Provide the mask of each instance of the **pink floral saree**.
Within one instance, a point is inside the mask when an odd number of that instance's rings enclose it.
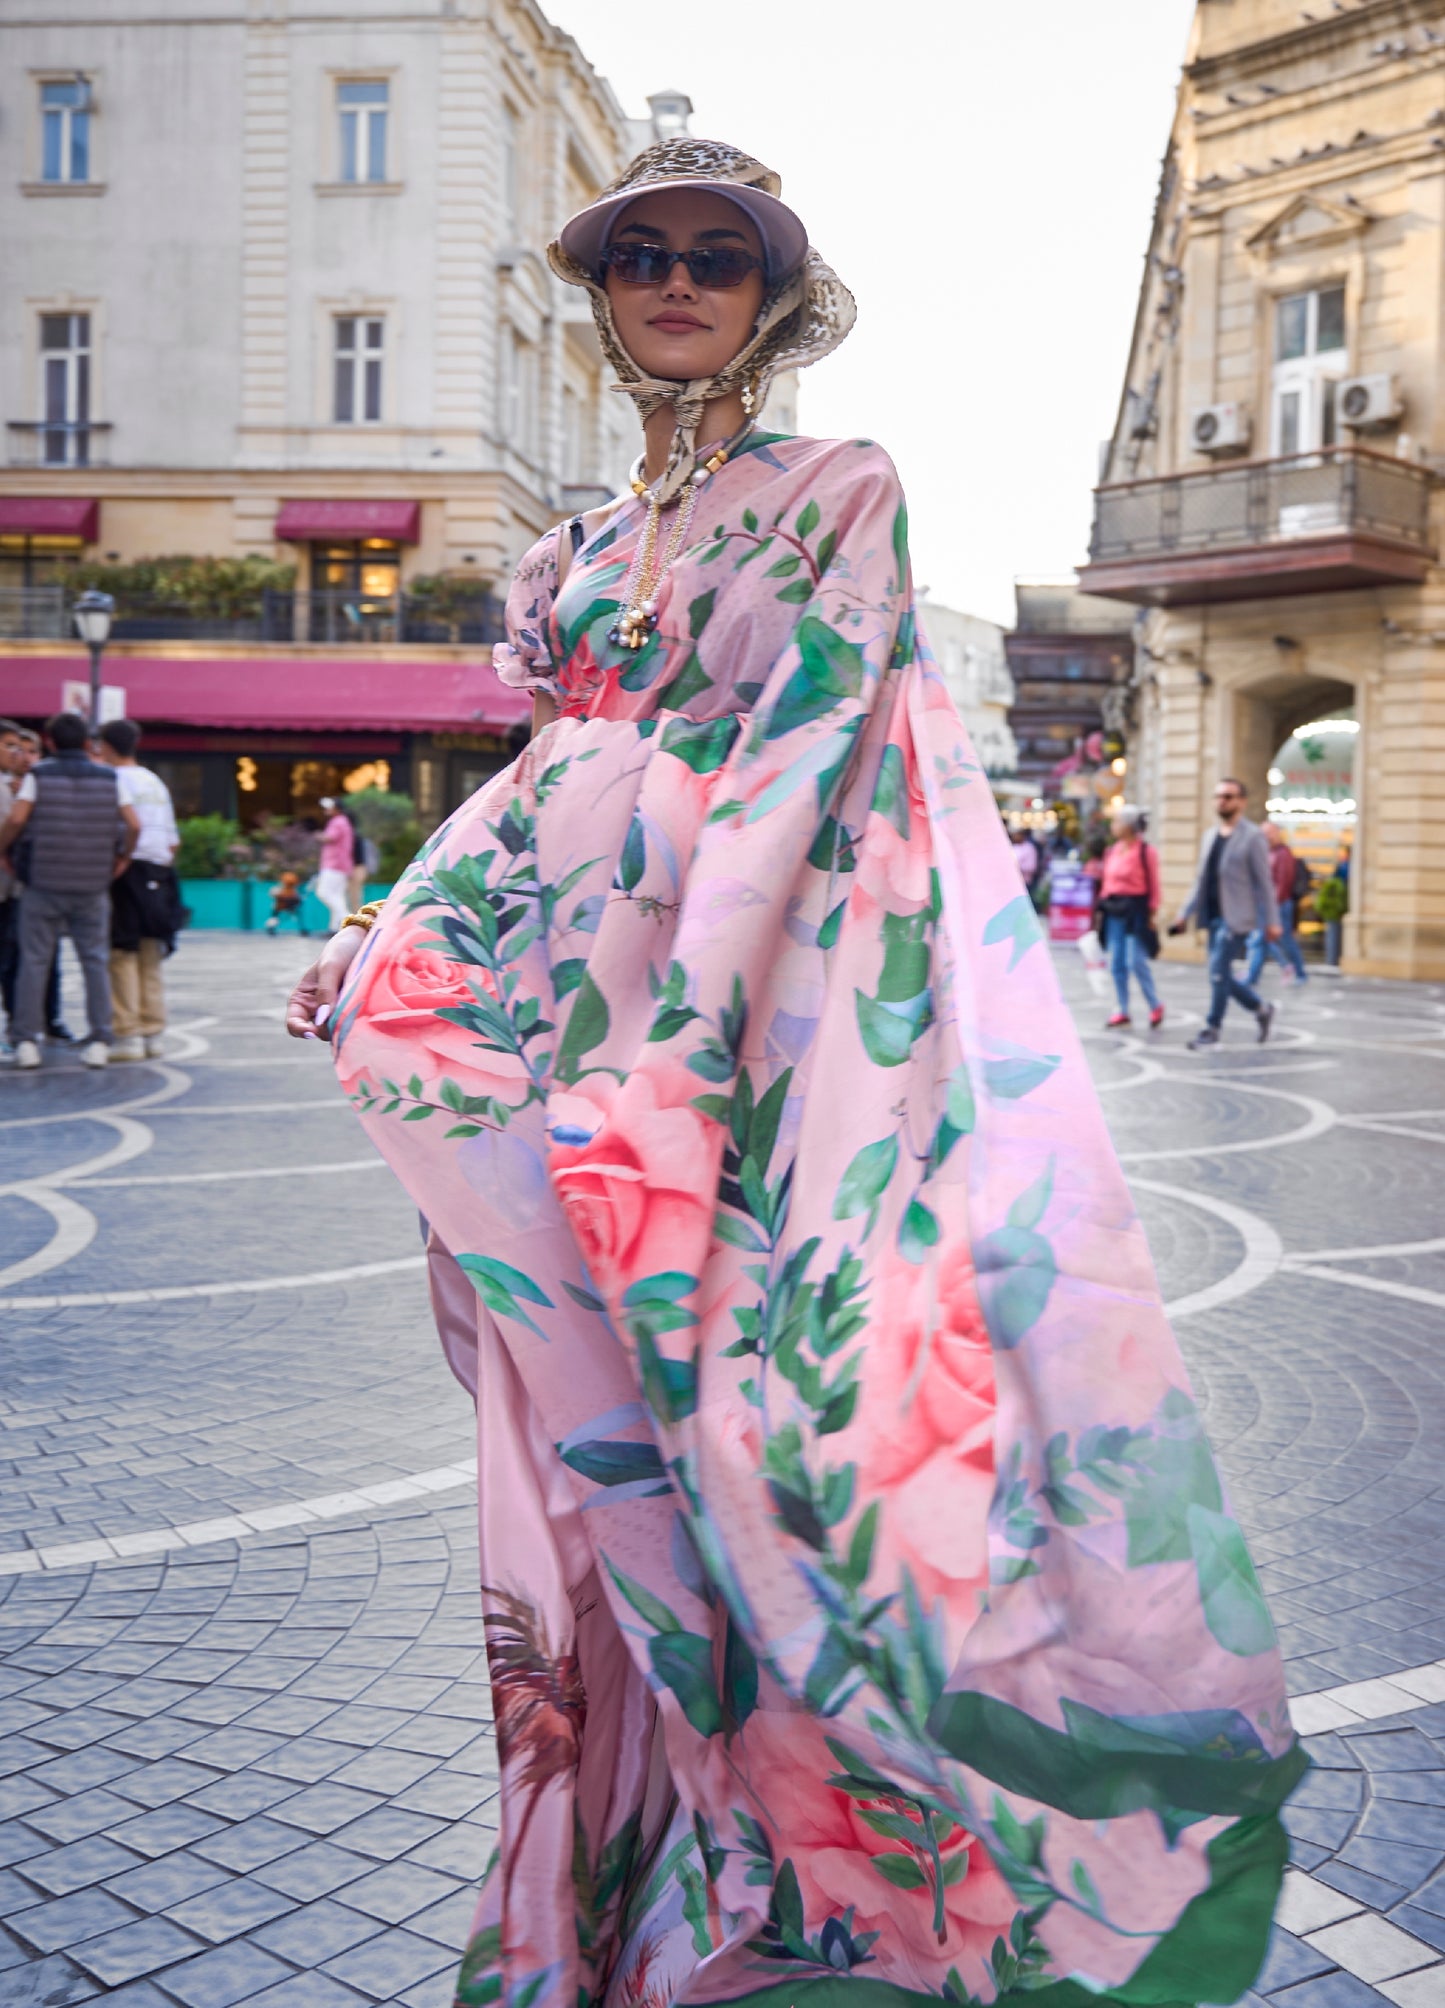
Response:
[[[509,601],[505,673],[556,689],[562,715],[437,833],[397,888],[347,982],[335,1037],[340,1080],[441,1245],[436,1290],[451,1355],[478,1396],[483,1589],[502,1771],[501,1850],[486,1879],[457,2000],[519,2008],[662,2008],[674,2001],[1038,2003],[1234,2001],[1260,1965],[1287,1849],[1277,1812],[1306,1764],[1291,1731],[1273,1629],[1166,1323],[1145,1241],[985,780],[915,623],[898,477],[876,445],[756,436],[700,495],[696,537],[664,582],[658,630],[636,654],[607,641],[642,510],[628,503],[581,550],[557,595],[554,532],[522,564]]]

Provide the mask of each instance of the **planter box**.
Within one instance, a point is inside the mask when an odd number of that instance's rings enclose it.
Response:
[[[190,927],[194,930],[260,931],[271,914],[272,884],[254,880],[210,879],[184,879],[180,881],[182,901],[191,913]],[[312,891],[305,892],[299,920],[308,933],[324,937],[329,930],[328,912]],[[386,896],[392,887],[384,883],[367,883],[364,896],[367,901]],[[281,925],[285,932],[299,932],[296,915],[283,917]]]

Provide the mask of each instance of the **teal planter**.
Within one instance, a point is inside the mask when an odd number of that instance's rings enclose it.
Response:
[[[180,882],[182,900],[191,913],[190,927],[196,930],[256,931],[263,929],[271,914],[271,884],[253,880],[207,879],[184,879]],[[324,936],[329,928],[329,917],[323,905],[310,890],[304,895],[300,919],[309,934]],[[369,883],[364,891],[366,900],[384,897],[392,888],[386,883]],[[282,931],[297,932],[295,915],[282,920]]]

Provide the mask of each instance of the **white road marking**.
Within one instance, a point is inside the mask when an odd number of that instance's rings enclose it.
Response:
[[[1165,1315],[1172,1321],[1210,1310],[1252,1291],[1272,1278],[1284,1261],[1283,1245],[1275,1229],[1257,1214],[1209,1195],[1147,1179],[1130,1179],[1131,1188],[1172,1199],[1205,1212],[1227,1223],[1240,1237],[1245,1247],[1241,1261],[1229,1274],[1214,1283],[1165,1305]]]
[[[219,1171],[134,1175],[123,1178],[65,1178],[66,1186],[129,1188],[135,1186],[191,1185],[197,1183],[340,1174],[352,1172],[386,1169],[385,1160],[378,1157],[282,1166]]]
[[[251,1294],[343,1283],[425,1267],[425,1254],[334,1269],[274,1277],[108,1292],[85,1292],[38,1296],[0,1296],[0,1308],[12,1310],[50,1310],[64,1308],[111,1307]]]

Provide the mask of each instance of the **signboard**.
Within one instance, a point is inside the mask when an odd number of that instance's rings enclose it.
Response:
[[[89,680],[65,680],[62,685],[59,709],[76,714],[89,721],[91,698]],[[98,723],[104,724],[126,717],[126,694],[123,687],[102,685],[99,692],[99,712]]]

